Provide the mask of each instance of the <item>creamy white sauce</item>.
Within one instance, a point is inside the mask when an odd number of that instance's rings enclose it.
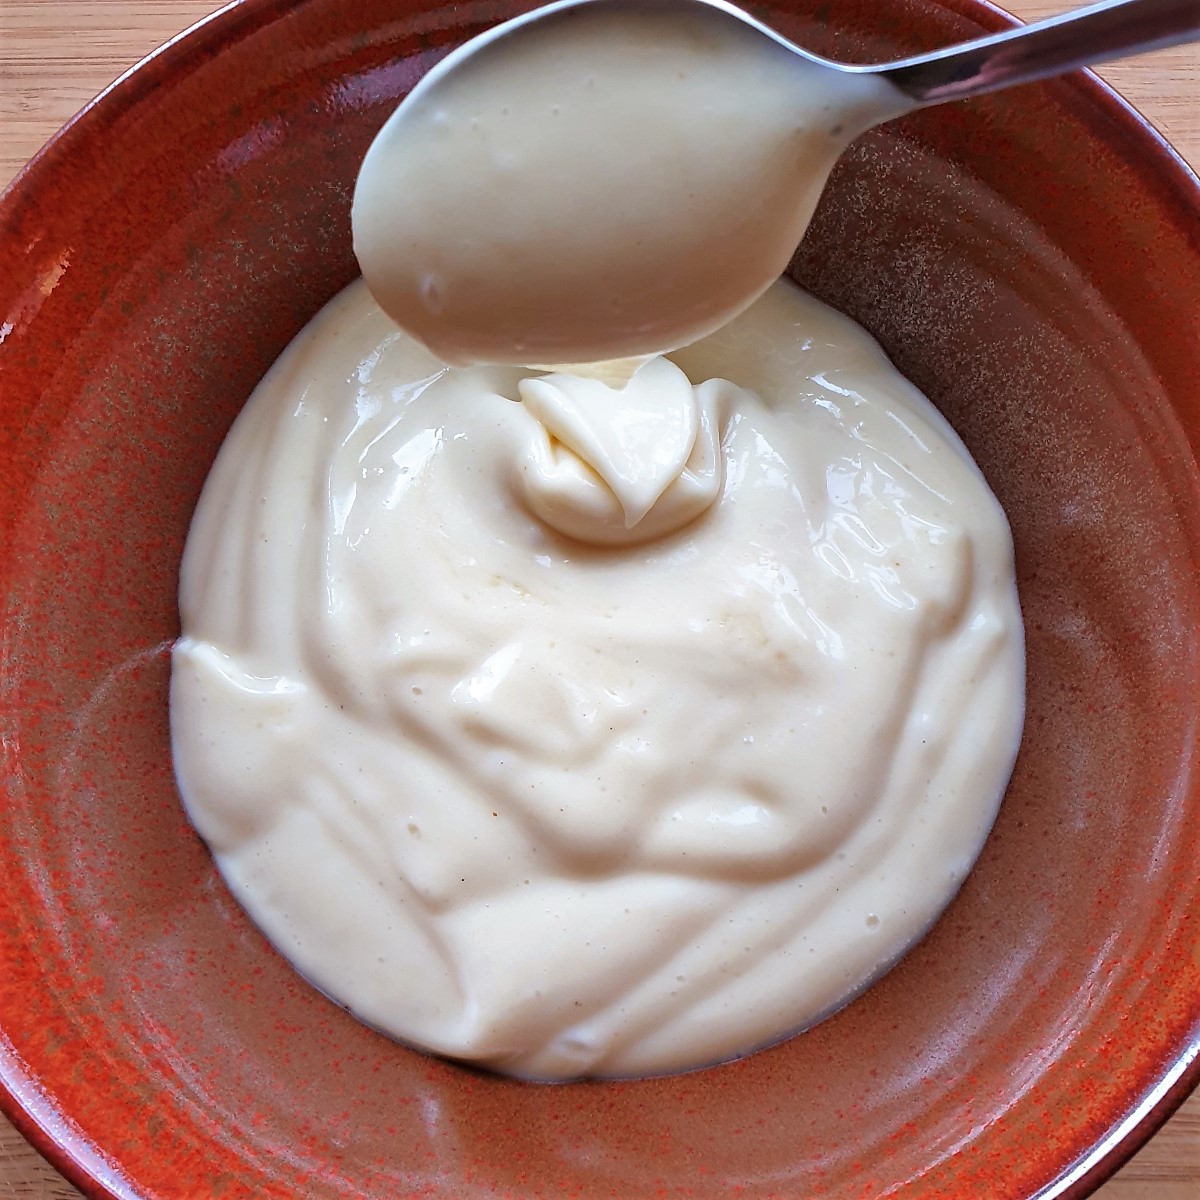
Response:
[[[886,968],[929,926],[971,867],[993,820],[1014,759],[1022,721],[1023,645],[1008,528],[1001,510],[953,432],[859,327],[783,282],[732,324],[685,351],[642,365],[623,391],[575,376],[499,367],[450,369],[388,321],[359,283],[332,302],[282,356],[237,420],[206,485],[186,548],[170,704],[176,767],[188,810],[233,890],[271,939],[310,979],[365,1020],[416,1045],[527,1077],[630,1076],[696,1066],[748,1050],[821,1018]]]
[[[717,8],[609,0],[585,5],[474,49],[469,65],[457,71],[458,55],[430,71],[384,127],[363,163],[353,207],[355,248],[370,290],[395,321],[449,362],[540,363],[587,362],[654,353],[689,343],[729,322],[781,275],[809,223],[830,171],[850,141],[867,127],[911,108],[913,103],[884,79],[840,72],[800,58],[759,28]]]

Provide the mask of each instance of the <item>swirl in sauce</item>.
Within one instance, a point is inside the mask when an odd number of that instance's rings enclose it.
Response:
[[[955,435],[860,328],[781,282],[731,325],[688,349],[606,380],[509,368],[450,368],[388,322],[360,282],[332,301],[283,355],[239,417],[207,482],[186,548],[171,695],[175,763],[189,812],[234,891],[278,947],[318,985],[369,1023],[429,1050],[535,1078],[642,1075],[711,1063],[778,1038],[821,1018],[880,973],[922,934],[964,878],[988,833],[1012,766],[1022,722],[1023,648],[1009,532],[1001,510]]]

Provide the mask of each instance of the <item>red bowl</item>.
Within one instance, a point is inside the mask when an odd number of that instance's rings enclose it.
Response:
[[[979,866],[933,933],[884,980],[817,1030],[739,1062],[669,1079],[550,1087],[491,1078],[406,1050],[363,1027],[296,977],[232,901],[177,801],[167,744],[166,689],[181,548],[202,480],[237,409],[294,332],[355,273],[348,217],[352,178],[375,129],[423,71],[449,48],[520,6],[486,0],[431,8],[415,0],[245,0],[157,54],[88,109],[36,159],[0,203],[0,749],[0,1102],[61,1172],[94,1197],[618,1197],[1006,1200],[1083,1196],[1143,1142],[1200,1077],[1200,794],[1197,781],[1200,356],[1200,186],[1170,150],[1107,89],[1083,76],[920,114],[865,137],[841,166],[794,268],[803,283],[865,323],[962,432],[1011,516],[1028,627],[1029,717],[1015,778]],[[759,9],[783,31],[834,57],[883,59],[1001,27],[1007,18],[974,0],[798,0]]]

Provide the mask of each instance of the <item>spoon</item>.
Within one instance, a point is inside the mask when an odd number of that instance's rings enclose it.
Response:
[[[1166,48],[1200,38],[1200,0],[1103,0],[1097,3],[973,41],[888,64],[873,66],[851,66],[834,63],[793,47],[797,54],[838,71],[873,74],[891,82],[921,107],[973,97],[1096,64]]]
[[[368,287],[391,318],[448,362],[575,363],[631,358],[677,348],[713,331],[745,309],[782,273],[807,227],[832,166],[858,133],[917,108],[972,96],[1200,37],[1200,0],[1109,0],[1025,27],[885,65],[838,64],[799,48],[724,0],[563,0],[492,28],[453,52],[426,74],[386,123],[364,159],[352,207],[355,247]]]

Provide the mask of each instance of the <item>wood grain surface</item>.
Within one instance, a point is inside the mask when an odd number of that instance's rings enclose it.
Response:
[[[210,0],[0,0],[0,188],[4,187],[32,154],[81,106],[146,53],[219,6]],[[1102,73],[1165,133],[1187,160],[1200,168],[1200,47],[1187,47],[1108,67]],[[1097,1193],[1099,1200],[1200,1200],[1200,1098],[1197,1094],[1120,1173]],[[0,1200],[74,1200],[79,1196],[0,1117]],[[1061,8],[1044,0],[1010,0],[1009,7],[1028,20]],[[189,1200],[203,1200],[203,1190],[189,1186]]]

